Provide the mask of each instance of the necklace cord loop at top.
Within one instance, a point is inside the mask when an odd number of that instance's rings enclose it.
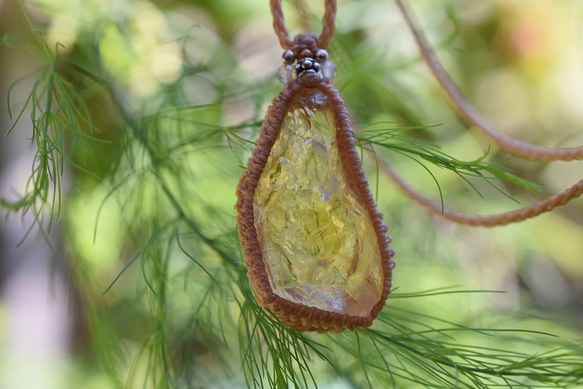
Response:
[[[322,31],[316,42],[317,48],[327,49],[327,48],[333,37],[335,30],[335,20],[337,9],[336,0],[325,0],[325,11],[322,20]],[[281,47],[285,50],[293,49],[294,41],[290,37],[285,24],[283,12],[281,4],[281,0],[270,0],[270,5],[273,18],[273,28],[280,42]]]

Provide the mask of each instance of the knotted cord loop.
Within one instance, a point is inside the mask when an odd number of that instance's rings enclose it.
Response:
[[[312,53],[316,53],[319,47],[317,34],[311,33],[304,33],[295,37],[290,48],[289,49],[293,51],[297,59],[302,56],[302,52],[306,49],[310,50]]]
[[[335,31],[335,20],[337,9],[336,0],[325,0],[325,11],[322,20],[322,31],[319,37],[311,33],[300,34],[293,41],[290,37],[285,24],[283,12],[281,5],[281,0],[270,0],[270,5],[273,18],[273,28],[280,42],[281,47],[285,50],[293,50],[297,55],[296,50],[301,50],[300,47],[307,48],[314,52],[319,48],[326,49],[331,41]]]

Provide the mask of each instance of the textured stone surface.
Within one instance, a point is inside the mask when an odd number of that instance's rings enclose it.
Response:
[[[344,176],[336,142],[332,111],[326,110],[326,97],[318,92],[309,97],[305,97],[302,106],[292,110],[287,116],[262,174],[254,196],[254,208],[255,224],[273,291],[282,298],[328,311],[355,316],[367,316],[380,298],[383,289],[382,268],[376,235],[370,218],[364,207],[359,203]]]

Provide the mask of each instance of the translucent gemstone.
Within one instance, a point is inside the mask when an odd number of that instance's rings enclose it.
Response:
[[[369,215],[364,207],[359,203],[344,174],[336,140],[333,115],[327,104],[327,97],[317,91],[310,96],[300,98],[300,104],[288,113],[260,178],[254,197],[254,209],[255,225],[273,292],[282,298],[306,305],[337,313],[366,317],[381,298],[383,287],[382,265],[376,235]]]
[[[287,64],[282,64],[278,70],[277,75],[278,80],[284,84],[292,80],[293,74],[293,67]]]
[[[336,69],[335,65],[331,62],[327,61],[322,64],[322,66],[321,71],[324,78],[331,79],[335,77],[336,73]]]

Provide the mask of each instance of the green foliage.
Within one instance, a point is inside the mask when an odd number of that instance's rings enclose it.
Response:
[[[423,162],[427,162],[434,166],[449,170],[457,175],[481,196],[480,192],[466,177],[478,178],[486,182],[502,194],[518,202],[503,189],[496,184],[495,180],[502,180],[528,189],[534,192],[541,192],[540,185],[521,178],[505,170],[499,162],[486,161],[489,152],[472,161],[462,161],[442,152],[438,146],[415,138],[402,135],[399,133],[408,130],[430,129],[430,126],[420,126],[390,129],[385,128],[381,122],[363,129],[356,134],[356,138],[360,146],[366,145],[368,150],[377,156],[373,146],[379,146],[405,156],[419,164],[431,175],[439,190],[440,197],[443,205],[443,195],[438,180]]]
[[[372,328],[338,334],[299,333],[287,327],[256,303],[247,279],[233,211],[234,190],[256,139],[266,103],[278,93],[271,75],[262,80],[249,80],[240,70],[231,44],[213,35],[213,45],[178,22],[172,35],[184,50],[182,74],[170,82],[160,82],[152,93],[143,95],[133,91],[126,73],[132,71],[132,63],[121,73],[112,72],[102,45],[106,35],[91,26],[77,37],[77,45],[92,44],[59,56],[49,47],[42,32],[33,32],[25,44],[33,46],[44,64],[31,85],[18,81],[9,92],[10,136],[22,136],[13,130],[30,112],[31,138],[36,154],[25,193],[17,202],[2,201],[1,205],[14,212],[32,212],[42,232],[61,216],[73,274],[72,281],[82,300],[84,319],[90,328],[90,346],[79,354],[87,361],[86,371],[96,374],[90,361],[96,359],[114,387],[174,388],[246,386],[260,388],[308,388],[342,383],[348,387],[439,388],[507,388],[576,387],[583,384],[583,346],[571,340],[580,335],[539,317],[536,324],[545,330],[520,329],[525,320],[515,320],[512,327],[500,326],[495,313],[482,311],[464,314],[447,310],[468,301],[483,304],[492,292],[434,289],[420,292],[421,278],[415,271],[397,271],[396,285],[406,285],[399,277],[413,282],[407,293],[395,292]],[[507,171],[499,161],[489,160],[489,153],[467,162],[446,154],[429,140],[402,134],[408,130],[423,130],[425,137],[433,126],[417,126],[404,119],[389,129],[384,121],[366,127],[356,135],[360,147],[383,161],[398,153],[421,164],[431,173],[431,166],[451,171],[478,190],[468,178],[482,180],[501,191],[500,182],[504,181],[540,192],[540,186]],[[110,26],[125,34],[117,49],[138,46],[139,32],[127,28],[119,21]],[[66,165],[73,167],[68,173],[78,185],[65,195],[60,184]],[[29,88],[27,100],[18,106],[10,97],[14,88]],[[251,107],[231,121],[230,112],[237,109],[234,98]],[[176,14],[149,5],[165,23]],[[191,59],[201,46],[210,51],[204,59]],[[404,101],[397,101],[386,107],[411,110]],[[120,151],[105,155],[95,142]],[[108,165],[97,174],[89,167],[101,164]],[[106,128],[117,133],[113,136],[101,136]],[[398,253],[403,262],[413,255]],[[485,321],[490,316],[491,325],[473,325]],[[351,37],[340,35],[341,45]],[[5,36],[3,44],[17,42]]]
[[[60,216],[62,195],[61,180],[65,163],[98,179],[96,174],[79,164],[73,156],[77,149],[84,150],[86,142],[100,142],[92,135],[99,130],[93,125],[91,115],[83,97],[78,90],[62,73],[63,62],[47,45],[44,34],[41,30],[32,30],[30,40],[26,41],[4,37],[0,44],[22,44],[31,49],[44,64],[45,68],[36,75],[30,75],[13,83],[8,92],[8,114],[13,123],[6,132],[7,137],[22,119],[25,112],[30,112],[30,124],[33,132],[28,139],[36,150],[30,176],[27,182],[23,196],[17,201],[0,200],[0,205],[12,211],[24,214],[31,212],[34,216],[35,223],[31,227],[26,235],[31,231],[35,224],[39,226],[41,232],[50,244],[47,234],[56,218]],[[14,89],[34,77],[28,97],[24,103],[15,110],[12,98]],[[89,130],[83,131],[83,126]]]

